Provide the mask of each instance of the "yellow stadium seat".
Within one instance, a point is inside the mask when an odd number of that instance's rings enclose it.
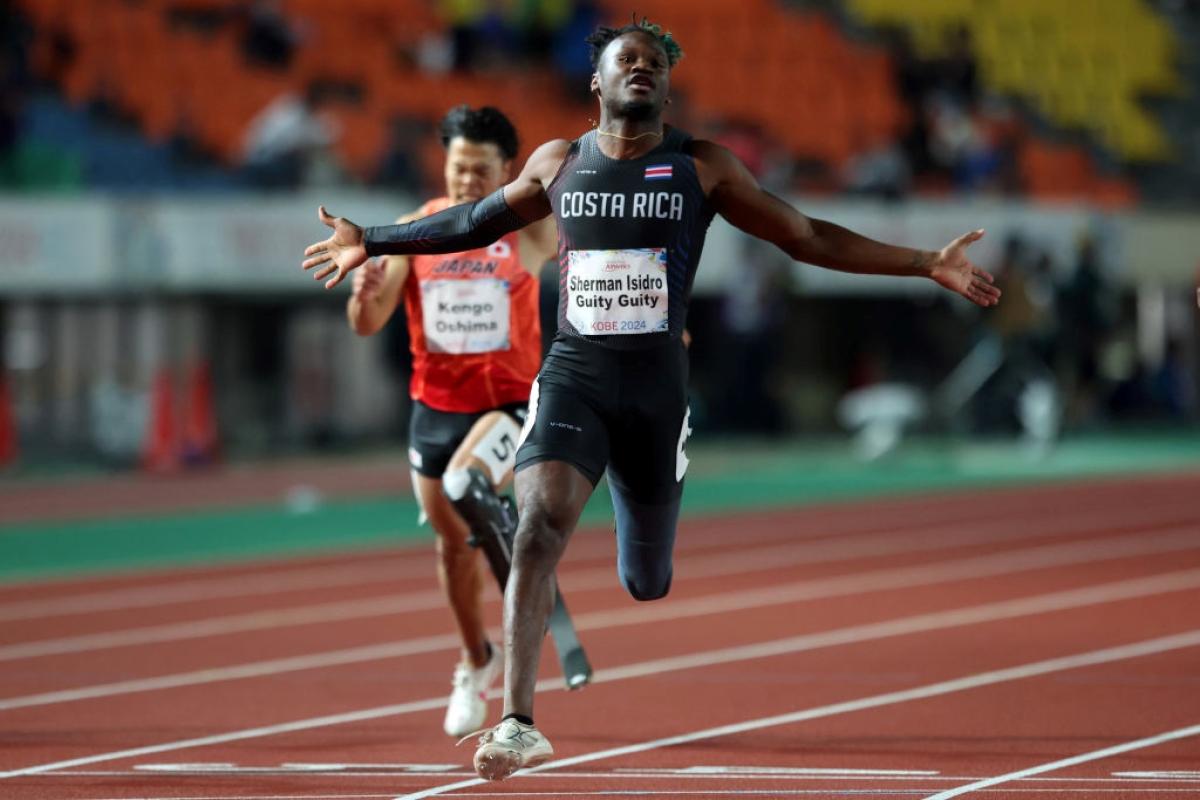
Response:
[[[1180,93],[1185,88],[1174,65],[1179,45],[1171,28],[1142,0],[894,0],[848,0],[848,10],[870,25],[903,25],[911,32],[921,54],[939,55],[945,29],[956,24],[970,28],[983,82],[995,92],[1026,98],[1055,123],[1086,128],[1128,160],[1163,158],[1170,152],[1160,127],[1147,113],[1134,108],[1140,95]],[[1092,103],[1089,97],[1116,95],[1125,98],[1130,110],[1118,113],[1113,102]]]

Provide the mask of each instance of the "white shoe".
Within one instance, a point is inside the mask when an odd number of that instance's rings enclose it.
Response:
[[[487,692],[493,682],[502,671],[503,658],[501,647],[491,645],[492,656],[488,663],[477,669],[465,661],[457,665],[452,681],[453,687],[444,722],[444,731],[451,737],[460,738],[480,729],[485,723],[487,716]]]
[[[493,728],[483,733],[474,757],[474,766],[479,776],[485,780],[500,781],[511,775],[520,768],[538,765],[550,759],[554,753],[551,743],[534,727],[510,718],[504,720]]]

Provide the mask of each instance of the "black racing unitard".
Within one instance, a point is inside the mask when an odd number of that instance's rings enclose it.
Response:
[[[560,284],[559,335],[578,336],[614,349],[643,349],[682,336],[693,280],[713,212],[702,190],[690,151],[691,135],[668,127],[659,146],[637,159],[621,160],[605,156],[598,147],[598,134],[594,129],[573,142],[548,191],[559,232]]]

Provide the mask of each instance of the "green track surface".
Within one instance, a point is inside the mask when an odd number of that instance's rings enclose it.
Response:
[[[690,448],[691,462],[684,501],[684,516],[752,509],[785,507],[876,496],[1046,482],[1097,476],[1176,471],[1200,472],[1200,433],[1179,433],[1079,439],[1063,443],[1045,458],[1035,458],[1013,443],[981,444],[911,443],[883,461],[866,464],[854,460],[845,443],[795,445],[791,444],[707,441]],[[359,499],[263,504],[204,512],[16,525],[0,528],[0,581],[8,582],[73,575],[382,547],[432,537],[428,528],[416,526],[416,505],[408,496]],[[602,486],[584,511],[584,525],[611,525],[611,502]]]

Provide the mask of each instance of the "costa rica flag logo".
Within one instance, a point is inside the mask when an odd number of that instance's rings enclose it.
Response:
[[[673,173],[673,166],[670,164],[661,164],[657,165],[651,165],[646,167],[644,173],[644,180],[648,181],[657,180],[667,180],[671,178]]]

